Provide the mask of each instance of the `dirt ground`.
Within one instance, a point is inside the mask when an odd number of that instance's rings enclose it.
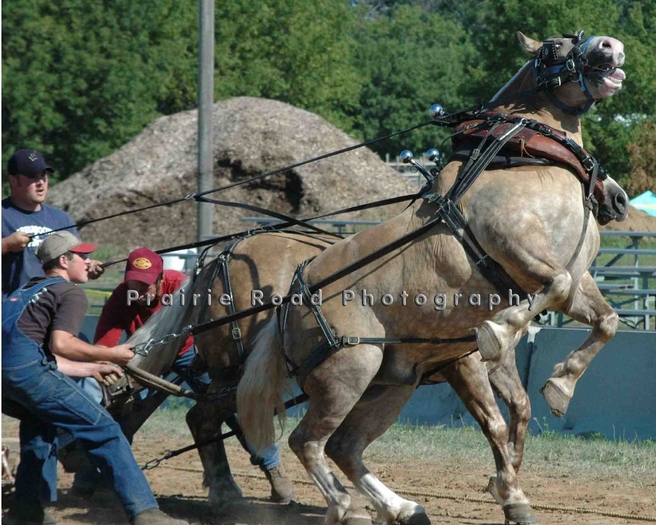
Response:
[[[325,508],[325,503],[287,447],[281,447],[284,463],[295,482],[297,502],[284,506],[268,502],[268,484],[259,471],[250,465],[246,453],[232,442],[228,442],[228,453],[235,476],[244,493],[244,501],[226,508],[221,514],[213,514],[206,499],[207,492],[202,486],[201,464],[197,452],[190,452],[162,463],[161,467],[147,472],[147,476],[163,510],[194,525],[322,525]],[[433,524],[482,525],[504,525],[503,512],[484,491],[491,471],[483,469],[462,468],[457,462],[431,464],[423,461],[403,464],[372,462],[368,465],[387,485],[405,498],[414,500],[425,507]],[[631,479],[623,483],[621,479],[598,480],[541,478],[540,472],[521,472],[522,487],[531,501],[542,524],[569,524],[614,525],[646,522],[622,518],[539,509],[541,505],[559,507],[575,507],[611,513],[647,516],[656,516],[656,481],[644,485]],[[70,491],[73,475],[60,469],[59,499],[54,510],[60,525],[89,524],[107,525],[126,523],[119,502],[110,490],[101,490],[89,499],[75,497]],[[135,454],[140,464],[171,450],[186,446],[189,442],[161,437],[156,439],[136,436],[134,447]],[[18,445],[16,427],[3,425],[3,443],[15,451]],[[10,495],[3,498],[3,510],[11,503]],[[465,497],[480,501],[456,500]],[[358,501],[365,503],[364,499],[358,495]]]

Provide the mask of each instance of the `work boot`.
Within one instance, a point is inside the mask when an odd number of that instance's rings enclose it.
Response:
[[[187,521],[175,519],[169,516],[157,508],[152,508],[135,515],[130,521],[130,525],[190,525]]]
[[[262,469],[267,479],[271,485],[271,500],[280,503],[288,503],[292,501],[294,497],[294,488],[292,482],[286,475],[281,464],[268,470]]]
[[[56,525],[56,520],[55,516],[37,502],[33,502],[29,504],[24,502],[16,502],[9,511],[7,515],[7,520],[5,520],[8,525]]]

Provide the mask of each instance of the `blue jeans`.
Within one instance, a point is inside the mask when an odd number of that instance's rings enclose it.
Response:
[[[141,512],[158,506],[146,479],[136,462],[129,445],[118,425],[107,412],[83,391],[69,378],[57,370],[55,365],[44,360],[38,360],[15,367],[3,368],[2,373],[3,412],[20,417],[21,458],[16,477],[16,500],[26,503],[32,503],[56,501],[57,467],[57,429],[62,429],[71,434],[79,441],[94,465],[112,485],[122,503],[129,518]]]
[[[250,455],[250,460],[252,465],[257,466],[264,470],[269,470],[279,466],[280,460],[278,447],[275,443],[271,446],[263,451],[262,455],[258,455],[256,451],[250,443],[245,438],[242,432],[236,415],[233,415],[224,422],[230,427],[230,429],[236,432],[236,436],[242,446]]]

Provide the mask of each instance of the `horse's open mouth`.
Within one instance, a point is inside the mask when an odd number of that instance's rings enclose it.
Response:
[[[612,87],[621,87],[623,81],[627,76],[621,68],[615,68],[610,70],[608,74],[604,75],[604,81],[607,86]]]

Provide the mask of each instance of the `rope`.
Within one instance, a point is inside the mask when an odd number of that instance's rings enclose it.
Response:
[[[536,510],[540,510],[573,514],[588,514],[614,518],[650,522],[656,523],[656,517],[618,513],[575,507],[566,507],[531,503],[531,507]],[[454,501],[460,501],[498,505],[495,500],[491,500],[486,496],[479,497],[465,496],[461,496],[437,492],[430,492],[407,490],[395,490],[398,494],[417,497],[429,497],[435,499],[442,499]],[[232,475],[236,477],[264,480],[267,478],[262,475],[253,474],[242,472],[233,472]],[[184,467],[176,467],[167,465],[159,467],[180,471],[199,473],[203,473],[203,470]],[[314,483],[303,479],[294,479],[290,480],[296,484],[314,486]],[[347,490],[358,490],[353,485],[344,485]]]

